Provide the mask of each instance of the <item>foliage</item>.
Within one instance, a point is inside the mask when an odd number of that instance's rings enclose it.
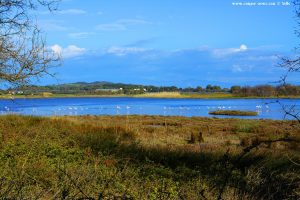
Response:
[[[232,94],[236,96],[245,97],[249,97],[253,96],[258,97],[272,97],[277,96],[281,97],[288,96],[299,96],[300,94],[300,87],[298,86],[296,86],[287,84],[285,85],[279,85],[275,87],[268,85],[261,85],[252,87],[248,86],[243,87],[237,86],[232,86],[231,89]]]

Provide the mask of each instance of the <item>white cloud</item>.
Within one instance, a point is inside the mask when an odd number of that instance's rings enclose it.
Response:
[[[52,46],[51,45],[51,50],[56,54],[60,56],[61,56],[61,55],[63,51],[62,47],[56,44]]]
[[[141,25],[146,24],[150,24],[152,23],[141,19],[121,19],[115,22],[118,24],[122,24],[126,26],[131,25]]]
[[[217,57],[223,57],[233,54],[247,51],[248,49],[248,48],[245,44],[241,44],[239,48],[231,48],[217,49],[213,50],[213,55]]]
[[[70,38],[77,39],[83,39],[88,37],[89,36],[94,34],[94,32],[77,32],[73,33],[69,33],[68,35]]]
[[[253,66],[251,65],[240,65],[236,64],[232,66],[232,72],[237,72],[235,73],[242,72],[250,72],[253,68]]]
[[[70,45],[65,48],[64,48],[57,44],[56,44],[52,46],[51,47],[52,51],[56,54],[64,58],[68,58],[75,57],[79,56],[86,52],[86,50],[87,49],[78,47],[75,45]]]
[[[147,49],[135,47],[111,47],[106,50],[106,53],[118,55],[116,56],[124,56],[128,54],[137,53],[139,53],[147,51]]]
[[[240,51],[244,51],[248,50],[248,47],[246,45],[242,44],[238,50]]]
[[[65,10],[60,10],[56,12],[59,14],[65,14],[76,15],[80,15],[88,13],[84,10],[78,9],[67,9]]]
[[[127,29],[126,26],[125,26],[121,24],[100,24],[96,26],[96,29],[102,31],[122,31]]]
[[[65,57],[73,57],[78,56],[83,54],[86,50],[85,48],[80,48],[74,45],[69,45],[68,47],[64,49],[64,53],[63,53]]]
[[[140,19],[120,19],[112,23],[100,24],[96,26],[97,31],[98,30],[105,31],[121,31],[128,30],[126,29],[130,26],[141,25],[151,24],[153,23]]]
[[[246,57],[247,60],[254,61],[275,61],[279,60],[279,56],[275,55],[260,55],[258,56],[252,56]]]
[[[88,13],[84,10],[80,9],[73,9],[75,8],[71,9],[59,10],[53,12],[49,12],[48,10],[43,11],[39,11],[38,14],[46,15],[53,14],[69,15],[82,15]]]
[[[72,28],[62,24],[65,22],[61,20],[41,20],[38,22],[40,27],[45,31],[66,31],[70,29],[72,29]]]

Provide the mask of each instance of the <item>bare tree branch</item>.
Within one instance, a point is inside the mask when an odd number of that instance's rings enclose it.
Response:
[[[0,81],[15,84],[25,84],[29,82],[34,78],[39,78],[44,75],[53,75],[49,72],[49,68],[60,65],[60,57],[47,47],[44,39],[39,28],[32,20],[30,12],[38,8],[38,6],[44,6],[50,11],[56,10],[59,0],[0,0]]]

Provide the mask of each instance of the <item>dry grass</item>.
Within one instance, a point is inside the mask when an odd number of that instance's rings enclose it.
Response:
[[[189,93],[171,92],[159,92],[157,93],[147,93],[138,95],[134,95],[134,97],[138,97],[153,98],[196,98],[205,99],[224,98],[233,98],[235,97],[231,94],[227,93],[202,93],[204,94],[196,93]]]
[[[300,128],[299,123],[291,121],[223,119],[150,116],[78,116],[43,118],[38,117],[0,116],[0,169],[0,198],[7,199],[77,199],[81,198],[126,199],[197,199],[201,198],[216,199],[218,193],[228,178],[229,185],[225,188],[223,198],[228,199],[269,199],[273,195],[281,199],[299,198],[300,182],[299,178],[300,168],[292,162],[300,162],[299,153],[299,144],[279,142],[271,145],[263,145],[237,163],[236,158],[242,151],[244,147],[252,144],[262,139],[275,139],[287,135],[294,137],[299,136]]]
[[[148,93],[136,95],[133,96],[138,97],[153,98],[182,98],[184,97],[180,94],[182,93],[176,92],[158,92],[156,93]]]
[[[181,147],[185,147],[192,134],[196,134],[202,132],[205,143],[203,146],[219,146],[219,150],[223,148],[221,144],[226,144],[230,141],[229,147],[239,149],[240,141],[245,137],[258,136],[272,138],[278,138],[287,134],[294,136],[298,135],[300,129],[300,125],[295,121],[258,120],[228,119],[220,119],[196,117],[189,118],[185,117],[144,116],[133,116],[79,116],[59,117],[56,119],[66,119],[71,121],[74,123],[97,126],[104,127],[113,127],[115,126],[122,127],[135,133],[138,141],[145,146],[158,145],[163,145]],[[199,145],[195,144],[187,146],[197,149]],[[224,149],[227,149],[227,145]]]
[[[259,114],[256,112],[252,111],[248,111],[232,110],[216,110],[218,111],[213,111],[209,112],[209,114],[214,115],[221,115],[236,116],[256,116]]]

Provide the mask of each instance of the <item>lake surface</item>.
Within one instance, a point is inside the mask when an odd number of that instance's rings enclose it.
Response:
[[[62,116],[63,115],[129,115],[133,114],[144,115],[185,116],[197,116],[214,117],[208,114],[210,111],[222,109],[223,110],[243,110],[256,111],[260,114],[255,117],[237,117],[240,118],[251,118],[280,119],[284,119],[284,113],[282,107],[279,103],[275,103],[276,99],[173,99],[151,98],[125,98],[118,98],[52,98],[30,99],[16,99],[12,100],[4,99],[0,100],[0,114],[6,114],[13,113],[25,115],[51,116],[56,115]],[[300,99],[280,99],[280,102],[288,108],[294,105],[296,110],[300,111]],[[220,117],[227,117],[225,116],[217,116]]]

